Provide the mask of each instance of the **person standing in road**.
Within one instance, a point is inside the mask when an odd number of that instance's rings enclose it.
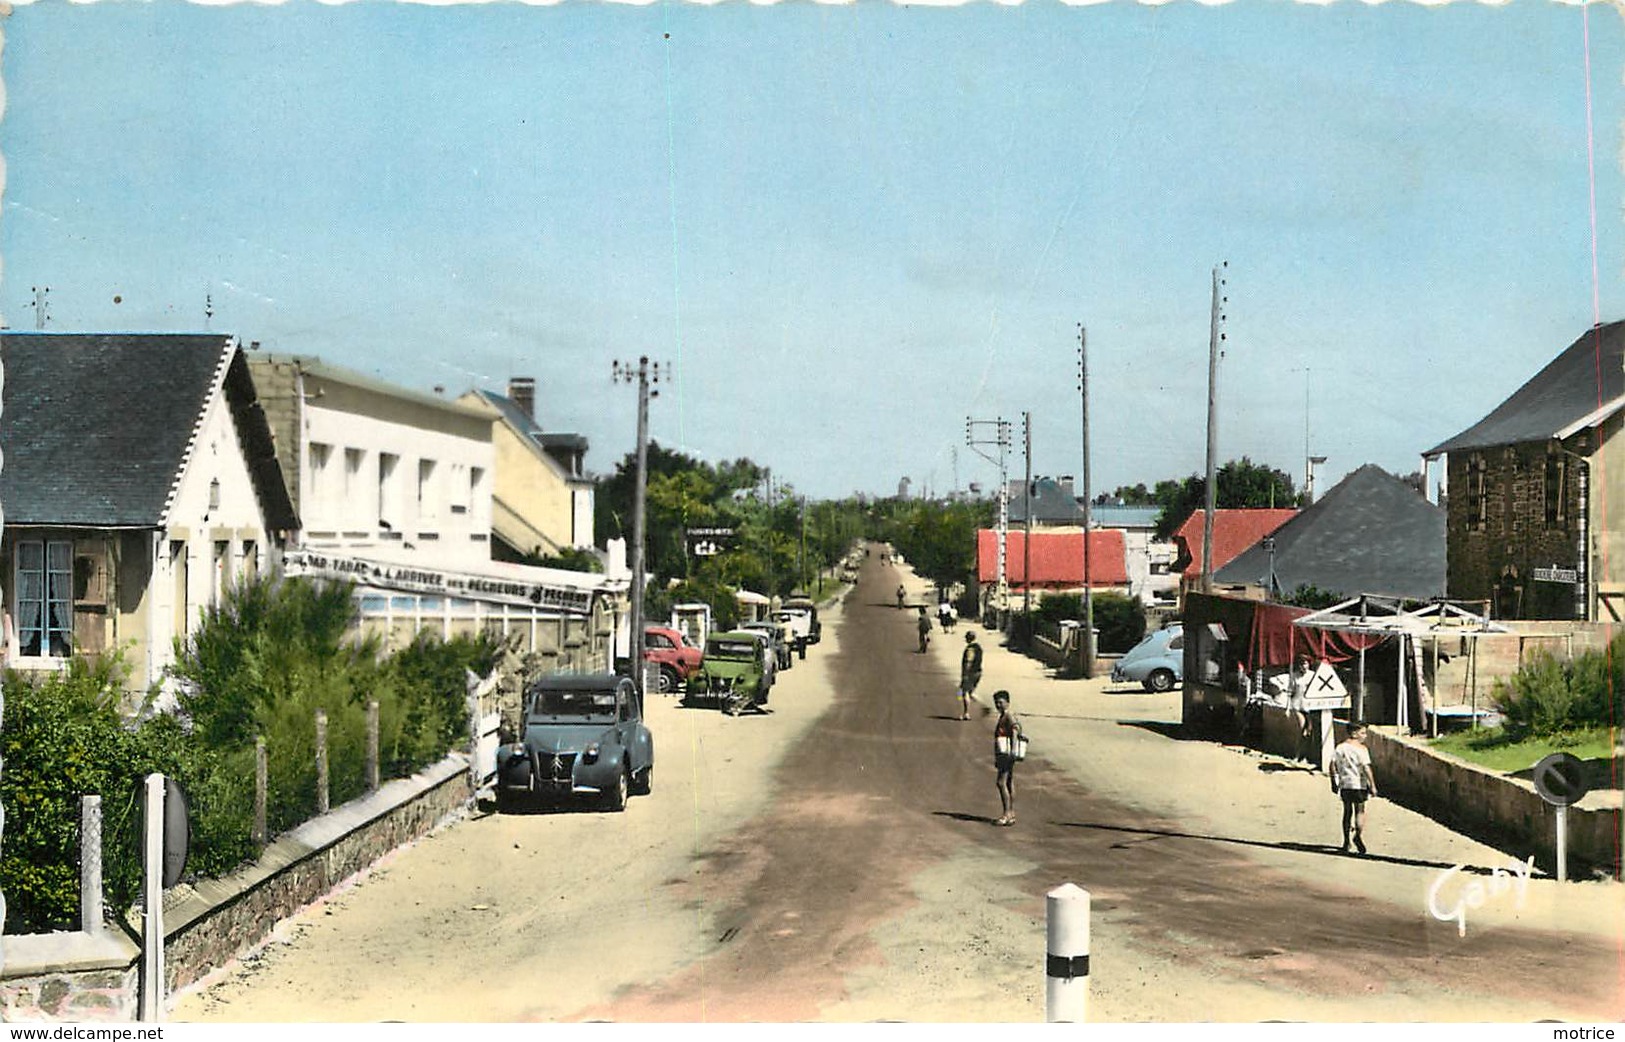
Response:
[[[1360,854],[1368,852],[1363,837],[1367,800],[1377,795],[1370,755],[1364,744],[1367,730],[1363,723],[1353,721],[1350,725],[1347,738],[1334,749],[1331,762],[1331,780],[1333,789],[1341,796],[1343,807],[1342,828],[1343,838],[1341,851],[1348,854],[1351,840]]]
[[[961,678],[959,689],[962,711],[961,720],[969,720],[969,705],[982,673],[983,649],[976,641],[975,633],[967,631],[965,638],[966,643],[961,662]]]
[[[1017,759],[1017,743],[1021,735],[1021,723],[1010,710],[1010,693],[1004,689],[993,694],[993,704],[999,715],[994,727],[996,782],[1004,814],[993,824],[1004,826],[1013,826],[1015,821],[1013,778],[1013,769]]]
[[[897,607],[900,611],[905,605],[905,598],[906,594],[905,587],[900,583],[896,591],[896,597]]]
[[[922,654],[927,653],[931,630],[931,624],[924,606],[919,606],[917,612],[918,652]]]

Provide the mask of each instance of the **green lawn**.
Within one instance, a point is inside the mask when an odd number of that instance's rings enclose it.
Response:
[[[1526,770],[1548,754],[1560,751],[1567,752],[1583,760],[1603,759],[1612,756],[1616,733],[1604,727],[1546,738],[1532,738],[1519,742],[1509,742],[1501,728],[1482,728],[1440,737],[1429,743],[1432,747],[1489,769],[1509,773]]]

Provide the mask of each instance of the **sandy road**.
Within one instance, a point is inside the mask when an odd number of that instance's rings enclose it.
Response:
[[[1481,874],[1510,859],[1386,803],[1373,808],[1373,857],[1335,855],[1336,806],[1322,779],[1216,745],[1178,739],[1178,696],[1149,696],[1097,682],[1053,681],[1034,663],[990,646],[983,692],[1011,688],[1035,745],[1019,776],[1019,826],[996,829],[987,720],[957,721],[952,693],[959,636],[937,633],[930,654],[915,654],[912,619],[891,604],[899,573],[871,559],[845,608],[829,617],[825,642],[780,681],[771,716],[733,720],[664,703],[650,707],[658,745],[657,791],[624,814],[497,815],[463,823],[397,855],[363,884],[298,920],[290,940],[184,1000],[175,1019],[630,1020],[1022,1021],[1042,1019],[1043,892],[1070,879],[1094,894],[1094,1020],[1608,1020],[1620,1016],[1625,893],[1618,884],[1535,881],[1520,902],[1507,896],[1476,910],[1466,937],[1425,911],[1428,886],[1456,864]]]

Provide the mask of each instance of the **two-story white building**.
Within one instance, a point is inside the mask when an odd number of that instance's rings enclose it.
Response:
[[[595,574],[525,566],[492,559],[493,497],[498,462],[491,411],[395,386],[307,357],[249,352],[251,367],[303,525],[286,557],[287,573],[355,580],[363,632],[377,632],[389,646],[398,646],[427,628],[447,636],[493,628],[520,636],[520,649],[552,657],[559,669],[608,669],[612,666],[614,633],[624,622],[625,571]]]

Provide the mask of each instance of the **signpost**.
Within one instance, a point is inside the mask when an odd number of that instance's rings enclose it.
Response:
[[[189,817],[186,797],[177,782],[158,773],[146,775],[143,793],[143,950],[140,1019],[149,1022],[162,1020],[166,973],[164,959],[163,891],[179,882],[184,872],[189,848]]]
[[[1566,853],[1566,808],[1584,797],[1589,790],[1585,775],[1585,765],[1580,759],[1569,753],[1557,752],[1545,757],[1533,767],[1532,780],[1538,794],[1556,809],[1556,855],[1557,877],[1559,882],[1567,882]]]

